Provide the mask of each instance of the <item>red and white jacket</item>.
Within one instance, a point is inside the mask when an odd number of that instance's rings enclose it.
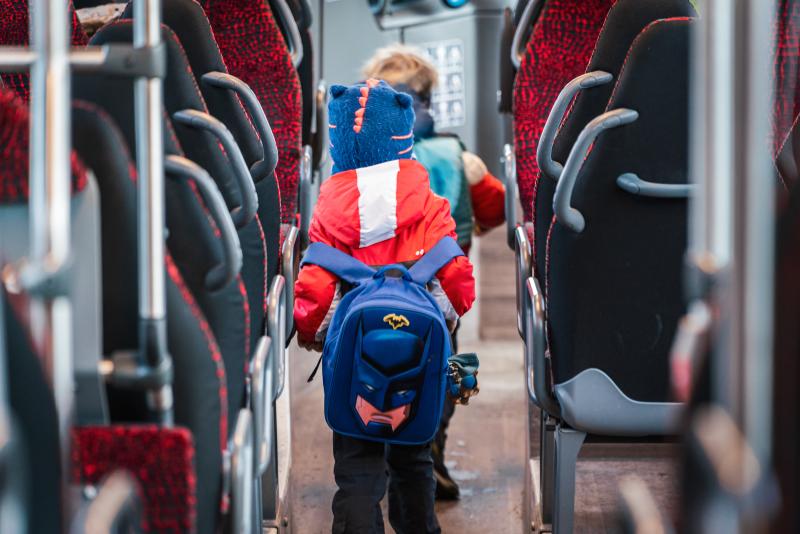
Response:
[[[334,174],[323,184],[309,230],[310,241],[324,243],[343,251],[368,265],[376,266],[416,261],[444,236],[457,237],[448,201],[431,192],[427,171],[418,161],[403,159]],[[318,345],[323,339],[340,294],[338,278],[318,266],[306,265],[300,272],[295,285],[295,302],[294,315],[299,341],[302,346]],[[433,293],[448,318],[460,317],[470,309],[475,298],[475,284],[471,264],[466,256],[456,258],[438,272]]]

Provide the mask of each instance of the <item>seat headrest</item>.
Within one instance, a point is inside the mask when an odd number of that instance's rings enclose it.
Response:
[[[0,204],[22,203],[27,201],[29,192],[29,112],[26,104],[11,91],[6,89],[0,89]],[[71,160],[72,166],[72,193],[74,194],[83,190],[87,183],[86,169],[73,152]]]
[[[29,46],[29,4],[27,0],[0,0],[0,46]],[[30,96],[29,77],[28,73],[2,73],[0,77],[4,85],[12,90],[22,99],[27,102]],[[86,46],[88,39],[83,30],[73,7],[72,1],[68,0],[68,8],[72,23],[71,46]]]

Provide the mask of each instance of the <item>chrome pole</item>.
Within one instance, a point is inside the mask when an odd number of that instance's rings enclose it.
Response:
[[[138,206],[139,286],[139,312],[143,330],[163,328],[166,316],[164,236],[165,226],[162,112],[162,79],[142,77],[135,80],[135,116],[137,163],[139,182]],[[161,11],[161,0],[134,0],[134,47],[156,47],[161,41],[160,15]],[[165,416],[172,411],[172,391],[170,386],[164,386],[151,392],[148,399],[152,408]],[[157,366],[161,362],[149,360],[148,365]],[[162,423],[171,424],[167,419]],[[147,350],[144,344],[140,349]]]
[[[689,256],[696,269],[711,279],[710,290],[698,296],[709,299],[713,312],[711,375],[711,403],[722,408],[741,432],[763,476],[770,470],[772,423],[772,370],[775,216],[775,179],[769,145],[773,89],[772,55],[773,3],[756,0],[706,0],[695,40],[696,62],[694,66],[692,161],[691,171],[700,193],[691,206],[692,229]],[[735,525],[736,532],[760,532],[765,527],[770,499],[751,487],[735,500],[724,505],[706,503],[707,520],[716,525]],[[749,480],[747,466],[742,463],[732,467],[741,480]]]
[[[745,34],[738,82],[745,89],[740,100],[742,123],[736,130],[741,149],[737,163],[741,180],[736,186],[737,204],[743,206],[739,229],[736,234],[740,244],[736,249],[737,281],[742,289],[738,302],[733,307],[740,316],[742,391],[744,402],[742,409],[742,428],[753,451],[763,466],[770,466],[772,427],[772,387],[774,280],[776,182],[772,157],[767,141],[771,134],[771,117],[775,90],[773,76],[773,26],[775,3],[750,0],[741,4],[738,18]]]
[[[691,178],[697,185],[698,194],[690,201],[690,229],[688,256],[690,264],[690,285],[692,298],[709,298],[715,307],[721,305],[717,297],[730,289],[732,283],[730,270],[733,252],[735,206],[734,201],[735,127],[737,94],[735,57],[736,37],[735,19],[736,5],[729,0],[709,0],[705,8],[714,15],[701,17],[694,33],[694,61],[692,71],[692,126],[690,130]],[[735,377],[739,375],[737,362],[729,349],[727,337],[721,335],[717,346],[726,348],[717,351],[711,362],[711,397],[730,410],[735,402],[737,391]],[[708,294],[710,283],[718,290],[713,294]]]
[[[31,48],[35,57],[31,67],[30,142],[30,231],[31,249],[27,268],[42,275],[41,279],[60,275],[70,259],[71,154],[69,31],[68,3],[48,0],[32,0],[30,6],[30,34]],[[43,367],[52,387],[58,413],[63,494],[62,506],[65,518],[69,516],[69,499],[66,492],[67,482],[70,478],[70,442],[73,413],[74,381],[72,359],[72,316],[69,296],[60,293],[34,295],[31,306],[31,323],[33,337],[43,357]]]

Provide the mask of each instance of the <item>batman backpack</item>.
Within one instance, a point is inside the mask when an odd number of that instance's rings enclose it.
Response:
[[[441,268],[463,253],[455,240],[446,236],[409,269],[397,263],[375,270],[341,251],[321,243],[311,243],[303,259],[303,264],[313,264],[325,269],[352,286],[339,303],[329,327],[323,350],[322,361],[326,422],[335,432],[352,437],[396,444],[422,444],[431,440],[437,429],[445,400],[448,360],[451,353],[450,335],[442,312],[426,286]]]

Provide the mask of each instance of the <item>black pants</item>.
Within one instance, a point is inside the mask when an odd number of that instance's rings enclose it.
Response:
[[[333,433],[334,474],[338,489],[333,499],[332,508],[334,517],[332,532],[336,534],[384,534],[384,528],[380,502],[385,494],[388,482],[390,524],[397,534],[437,534],[441,532],[434,510],[435,483],[430,444],[418,446],[390,445],[347,437]]]

